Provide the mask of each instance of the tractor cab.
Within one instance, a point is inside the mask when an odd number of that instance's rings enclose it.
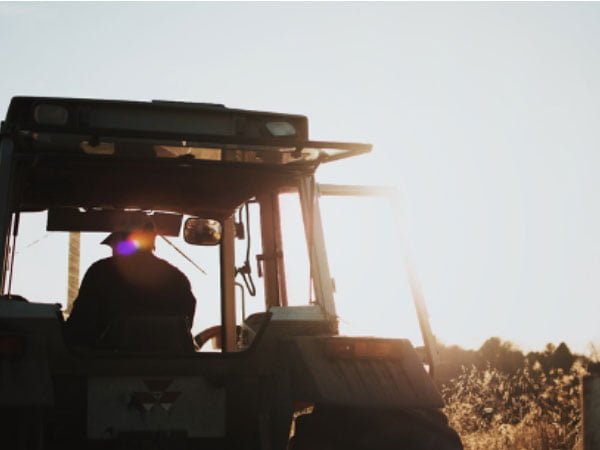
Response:
[[[0,429],[7,448],[65,449],[86,448],[261,449],[312,448],[326,438],[328,448],[353,448],[361,442],[355,435],[350,446],[337,431],[324,436],[320,430],[326,422],[331,430],[359,420],[363,440],[379,427],[394,427],[394,440],[417,443],[413,448],[460,448],[460,442],[438,411],[444,404],[421,359],[407,339],[339,337],[333,282],[327,258],[318,198],[328,190],[315,182],[315,171],[321,164],[369,152],[371,145],[310,140],[305,116],[230,109],[222,105],[155,101],[139,102],[33,97],[14,97],[1,128],[0,155],[0,254],[2,258],[0,310],[0,365],[4,377],[0,387]],[[150,313],[124,317],[110,323],[93,344],[82,349],[64,338],[80,280],[80,245],[87,242],[97,246],[85,256],[89,261],[102,256],[96,248],[106,235],[139,222],[152,223],[159,258],[170,251],[170,263],[183,269],[198,298],[195,318]],[[51,247],[40,257],[28,260],[19,239],[23,229],[42,225],[44,236],[61,236],[70,253]],[[57,278],[52,271],[69,258],[69,298],[56,304],[48,291]],[[283,241],[282,208],[295,208],[299,229],[291,245]],[[428,365],[433,366],[435,353],[427,321],[420,314]],[[420,447],[424,435],[436,446]],[[303,278],[303,288],[295,289],[298,278]],[[307,418],[293,421],[303,411]]]

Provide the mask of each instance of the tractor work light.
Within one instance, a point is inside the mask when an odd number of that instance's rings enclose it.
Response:
[[[295,136],[296,132],[295,128],[292,123],[288,122],[280,121],[275,121],[271,122],[266,122],[265,126],[271,134],[273,136],[278,137]]]
[[[46,125],[61,126],[66,125],[69,117],[69,114],[67,108],[63,106],[47,104],[39,104],[34,109],[33,117],[37,124],[42,125]]]
[[[399,359],[402,355],[400,348],[392,342],[373,339],[340,339],[334,338],[325,342],[325,354],[331,358],[340,359]]]

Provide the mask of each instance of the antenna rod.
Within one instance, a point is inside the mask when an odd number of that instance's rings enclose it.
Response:
[[[195,267],[205,275],[208,275],[206,271],[201,267],[197,264],[182,251],[173,243],[163,235],[160,235],[161,238],[172,247],[181,255]]]

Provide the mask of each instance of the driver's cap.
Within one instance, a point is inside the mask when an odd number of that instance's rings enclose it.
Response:
[[[127,240],[129,236],[130,232],[122,231],[116,231],[111,233],[106,237],[106,238],[101,241],[101,244],[110,246],[111,247],[118,245],[118,243]]]
[[[130,241],[136,241],[136,245],[138,249],[154,249],[156,232],[154,224],[150,219],[143,222],[130,222],[124,225],[118,227],[119,229],[109,234],[105,239],[100,243],[114,248],[123,242]]]

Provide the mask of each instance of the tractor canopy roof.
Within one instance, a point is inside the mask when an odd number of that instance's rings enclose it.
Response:
[[[295,185],[298,177],[309,175],[322,163],[352,156],[370,151],[371,145],[339,142],[310,141],[308,130],[308,120],[305,116],[233,109],[213,104],[156,101],[145,102],[37,97],[14,97],[1,128],[2,135],[12,137],[16,162],[14,180],[17,191],[15,211],[36,211],[49,209],[97,211],[114,209],[119,210],[162,211],[197,215],[209,213],[216,217],[225,217],[243,202],[265,191]]]

